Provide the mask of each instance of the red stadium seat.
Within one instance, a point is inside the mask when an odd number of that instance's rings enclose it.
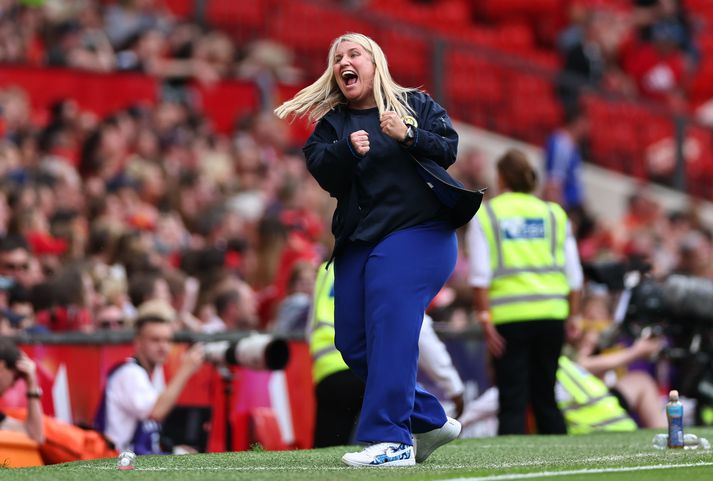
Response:
[[[45,109],[54,102],[66,98],[74,98],[82,109],[92,111],[101,117],[133,104],[145,102],[151,104],[156,102],[158,95],[157,81],[153,78],[138,74],[98,74],[68,69],[49,69],[25,67],[0,68],[0,88],[16,84],[29,94],[32,109],[36,111]],[[52,81],[47,82],[50,73]]]
[[[402,31],[389,29],[389,30],[376,33],[375,40],[379,43],[388,59],[390,72],[396,81],[406,86],[417,87],[430,79],[430,49],[428,43],[422,38]]]
[[[168,10],[174,15],[181,18],[189,18],[194,15],[195,7],[195,0],[163,0]]]
[[[195,88],[199,96],[202,110],[213,121],[216,131],[223,133],[231,133],[235,127],[236,122],[242,115],[253,112],[258,108],[258,94],[255,85],[248,82],[226,81],[213,86],[196,85]]]

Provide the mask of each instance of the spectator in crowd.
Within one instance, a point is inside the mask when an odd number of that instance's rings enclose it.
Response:
[[[218,332],[228,330],[228,322],[233,326],[237,326],[237,321],[233,320],[238,317],[240,298],[239,293],[235,290],[228,290],[215,296],[212,307],[215,314],[204,327],[204,330],[211,332]]]
[[[254,291],[246,282],[238,279],[231,279],[228,283],[216,296],[214,302],[215,313],[219,319],[223,322],[225,329],[232,330],[243,330],[254,329],[257,325],[257,302]]]
[[[112,304],[108,304],[101,307],[97,310],[95,321],[95,329],[101,331],[124,331],[128,326],[124,314],[120,307]]]
[[[3,124],[0,133],[4,138],[12,141],[16,146],[20,144],[20,139],[30,134],[33,129],[31,118],[30,105],[29,98],[26,92],[17,86],[11,86],[0,91],[0,108]]]
[[[43,300],[49,305],[37,309],[37,323],[53,332],[81,331],[87,333],[94,331],[94,310],[98,303],[97,295],[86,265],[78,263],[63,265],[60,270],[47,281],[49,298]]]
[[[544,198],[549,201],[557,202],[568,212],[582,209],[584,204],[584,190],[582,182],[582,176],[583,160],[581,146],[587,137],[590,123],[586,111],[579,109],[574,109],[566,112],[564,125],[550,135],[546,142],[544,153],[545,157],[545,169],[546,179],[544,189]]]
[[[55,27],[54,38],[47,55],[47,63],[51,66],[56,66],[77,68],[89,71],[107,72],[115,70],[115,57],[114,52],[107,38],[100,29],[86,29],[76,20],[72,19],[63,22]],[[87,20],[91,10],[86,10],[83,19]]]
[[[25,333],[29,334],[38,333],[44,333],[48,332],[48,328],[37,323],[36,315],[32,301],[31,291],[18,284],[13,284],[7,292],[7,308],[1,311],[12,329],[6,335],[12,335],[20,333]]]
[[[260,91],[261,105],[263,109],[272,110],[276,105],[277,83],[295,84],[301,79],[301,72],[296,68],[292,66],[292,52],[282,44],[269,40],[258,40],[247,45],[242,58],[237,67],[237,74],[239,78],[250,79],[256,83]]]
[[[31,269],[32,255],[26,240],[22,237],[14,235],[10,235],[0,239],[0,276],[4,276],[12,279],[17,283],[27,288],[31,287],[34,282]]]
[[[651,42],[640,42],[629,49],[623,61],[624,69],[634,80],[642,97],[662,103],[676,110],[681,111],[686,107],[684,92],[687,81],[687,73],[685,67],[685,58],[677,46],[681,39],[682,34],[679,27],[671,23],[659,22],[652,26],[651,35]]]
[[[6,338],[0,338],[0,397],[19,379],[23,379],[27,387],[26,395],[27,399],[27,415],[24,422],[6,415],[0,410],[0,430],[18,431],[27,434],[29,438],[41,445],[44,441],[43,414],[41,401],[42,391],[39,386],[36,373],[36,364],[25,353],[21,352],[13,342]]]
[[[160,440],[161,423],[171,411],[187,382],[202,364],[203,360],[202,345],[196,344],[184,353],[180,366],[167,385],[164,384],[163,367],[171,347],[171,339],[174,331],[172,325],[175,320],[153,315],[137,318],[135,325],[134,355],[112,369],[107,378],[100,407],[97,413],[95,428],[106,435],[120,451],[131,450],[137,454],[160,454],[166,452]]]
[[[464,184],[466,188],[474,190],[489,186],[492,182],[492,172],[489,168],[489,162],[484,152],[476,147],[470,147],[459,154],[459,158],[454,166],[454,176]]]
[[[588,10],[585,15],[579,41],[573,44],[565,54],[563,75],[557,87],[559,96],[566,110],[579,103],[580,90],[584,87],[596,88],[600,86],[604,78],[607,62],[604,41],[605,31],[608,25],[606,12],[595,10]]]
[[[106,32],[112,44],[116,47],[124,45],[133,36],[147,29],[158,29],[164,31],[168,30],[172,24],[172,20],[168,14],[159,4],[156,0],[123,0],[111,4],[105,9],[104,22]]]
[[[654,38],[655,29],[657,25],[667,25],[676,31],[676,47],[686,56],[686,71],[690,73],[696,68],[701,59],[701,54],[695,40],[695,28],[686,8],[681,0],[634,0],[635,7],[633,18],[633,23],[638,29],[638,37],[645,42],[651,42]]]
[[[274,334],[279,335],[294,333],[304,333],[308,323],[309,312],[312,305],[312,295],[314,286],[315,270],[316,269],[313,263],[302,261],[294,264],[288,281],[288,286],[287,295],[278,306],[277,315],[273,323],[272,330]]]
[[[155,271],[151,272],[139,272],[129,280],[129,289],[128,293],[132,304],[137,307],[145,302],[149,300],[160,300],[170,304],[171,298],[170,289],[167,280],[158,272]]]
[[[499,434],[524,434],[526,429],[526,414],[528,402],[532,405],[539,434],[566,434],[564,419],[556,403],[554,391],[558,359],[565,339],[565,328],[572,330],[579,307],[578,301],[583,278],[575,241],[565,211],[555,204],[541,201],[532,195],[537,183],[536,171],[521,151],[511,149],[497,161],[499,194],[481,209],[469,226],[468,239],[470,258],[470,282],[474,289],[474,307],[493,360],[496,383],[499,390]]]
[[[679,248],[678,262],[673,271],[676,274],[706,278],[713,278],[713,248],[710,232],[692,231],[684,236],[680,241]]]

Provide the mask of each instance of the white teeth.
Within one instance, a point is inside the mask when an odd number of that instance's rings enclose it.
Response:
[[[346,70],[341,73],[342,78],[346,80],[350,78],[356,78],[357,76],[356,72],[351,70]]]

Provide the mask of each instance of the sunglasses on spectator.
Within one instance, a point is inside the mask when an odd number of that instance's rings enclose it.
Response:
[[[98,319],[97,322],[97,326],[101,329],[123,328],[125,325],[125,319]]]
[[[2,265],[4,269],[9,270],[16,271],[20,270],[24,271],[28,269],[29,268],[29,264],[28,262],[22,263],[18,263],[6,262],[2,264]]]

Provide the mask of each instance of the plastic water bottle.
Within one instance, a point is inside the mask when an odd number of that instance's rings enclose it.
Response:
[[[666,411],[668,422],[668,448],[684,448],[685,445],[683,429],[683,407],[679,399],[679,394],[677,390],[671,390],[669,394],[669,401],[666,406]]]
[[[135,463],[136,457],[135,453],[130,451],[126,451],[120,453],[117,459],[117,469],[122,470],[133,470],[135,467]]]
[[[658,433],[660,434],[656,434],[652,440],[652,446],[657,449],[661,449],[662,450],[667,448],[668,444],[668,435],[663,433]]]
[[[686,433],[684,436],[684,449],[690,450],[691,449],[699,449],[706,450],[711,449],[711,444],[707,439],[691,433]],[[668,447],[668,434],[660,433],[655,435],[652,441],[652,445],[654,448],[663,450]]]
[[[685,433],[684,436],[684,449],[696,449],[700,446],[700,441],[699,437],[695,434],[689,433]]]

